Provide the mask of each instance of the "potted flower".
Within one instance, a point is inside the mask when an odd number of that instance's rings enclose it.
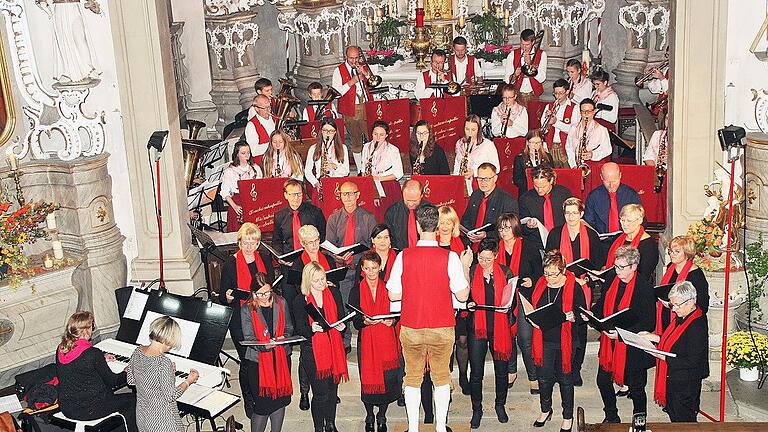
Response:
[[[505,27],[502,19],[490,10],[483,14],[478,14],[472,17],[469,21],[472,25],[472,35],[475,41],[484,41],[499,47],[505,43]]]
[[[37,239],[46,237],[47,233],[43,225],[48,214],[57,209],[58,205],[42,202],[26,203],[14,211],[10,211],[10,202],[0,202],[0,279],[9,278],[11,287],[18,286],[22,277],[32,276],[40,271],[40,267],[30,266],[28,258],[23,251],[23,245],[36,243]]]
[[[399,46],[402,36],[400,32],[400,27],[406,26],[406,22],[391,17],[387,17],[382,19],[380,23],[377,26],[375,34],[375,46],[385,49],[395,49]]]
[[[476,58],[481,59],[485,61],[494,63],[501,62],[505,59],[514,48],[511,44],[500,46],[490,43],[481,43],[478,47],[474,54]]]
[[[727,363],[733,367],[739,368],[739,375],[741,380],[748,381],[757,381],[759,374],[759,369],[768,366],[766,360],[768,357],[768,337],[754,332],[751,334],[745,331],[739,331],[729,336],[726,347],[726,357]]]
[[[746,256],[745,267],[747,271],[750,287],[747,306],[749,309],[750,315],[749,319],[756,324],[762,322],[765,303],[768,299],[764,294],[764,287],[766,279],[768,275],[768,250],[764,248],[763,235],[760,233],[757,241],[746,246]]]
[[[385,68],[394,66],[398,61],[402,62],[404,59],[403,55],[392,49],[380,50],[373,49],[365,52],[368,65],[379,65]]]

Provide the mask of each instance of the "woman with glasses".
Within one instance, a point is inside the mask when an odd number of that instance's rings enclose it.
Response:
[[[413,175],[450,175],[450,170],[445,153],[441,146],[437,145],[435,139],[432,127],[426,120],[419,120],[416,124],[412,136],[411,134],[409,156]]]
[[[528,131],[528,116],[527,109],[518,102],[519,90],[511,85],[507,84],[502,87],[502,103],[497,106],[492,110],[491,117],[492,136],[504,138],[514,138],[524,136]]]
[[[687,281],[692,284],[696,291],[694,302],[704,316],[708,312],[709,301],[708,282],[703,271],[692,262],[696,252],[694,241],[687,235],[674,237],[669,243],[667,250],[670,262],[661,280],[660,285]],[[660,336],[672,320],[672,311],[669,303],[660,299],[657,303],[656,334]]]
[[[240,226],[243,215],[243,210],[238,188],[238,181],[244,180],[258,179],[264,177],[261,168],[256,164],[251,162],[252,156],[250,147],[246,141],[239,141],[234,146],[232,157],[232,163],[224,169],[222,176],[222,181],[219,194],[228,203],[227,222],[227,232],[236,231]]]
[[[478,176],[478,168],[484,163],[489,163],[494,166],[497,173],[500,171],[500,164],[497,150],[493,142],[483,137],[482,130],[481,119],[476,115],[472,114],[465,119],[464,126],[464,135],[456,142],[454,166],[452,172],[453,175],[461,175],[468,179]]]
[[[654,275],[659,258],[658,248],[654,239],[647,233],[646,233],[642,224],[644,217],[644,208],[638,204],[628,204],[622,208],[619,215],[619,219],[623,232],[612,242],[606,258],[606,269],[614,265],[614,255],[616,251],[620,246],[627,245],[634,247],[639,251],[640,259],[637,272],[640,278],[653,284],[655,279]]]
[[[569,189],[556,183],[557,177],[552,167],[538,166],[532,170],[532,178],[533,188],[521,194],[519,198],[520,214],[521,219],[528,218],[523,230],[526,237],[537,241],[543,249],[546,240],[541,237],[538,226],[540,222],[546,228],[547,232],[564,223],[563,210],[563,203],[573,195]]]
[[[239,317],[241,308],[247,303],[251,289],[252,280],[258,272],[266,275],[267,281],[271,283],[274,273],[270,254],[264,249],[259,250],[261,239],[261,232],[257,225],[246,221],[238,231],[237,237],[239,250],[225,261],[222,267],[221,280],[219,294],[219,302],[232,308],[234,317]],[[241,362],[239,374],[239,382],[241,387],[246,414],[250,419],[252,413],[253,403],[253,396],[248,385],[248,372],[247,365],[243,365],[247,348],[239,344],[243,339],[243,328],[239,319],[231,319],[229,325],[229,331]]]
[[[574,325],[577,321],[576,311],[586,306],[582,290],[573,274],[566,270],[566,263],[561,253],[557,249],[546,253],[543,260],[544,274],[537,282],[530,298],[531,305],[536,308],[552,303],[565,314],[565,322],[548,329],[542,329],[533,323],[533,357],[540,383],[540,415],[533,424],[534,427],[543,427],[553,416],[552,399],[554,384],[558,383],[561,399],[563,420],[560,431],[571,431],[573,423],[574,389],[572,372],[574,347],[580,345],[579,332],[575,331]]]
[[[529,186],[527,178],[527,168],[535,168],[539,166],[554,168],[553,160],[551,155],[544,144],[544,137],[540,129],[535,129],[530,131],[525,135],[526,145],[522,152],[515,156],[513,163],[513,183],[517,186],[520,195],[529,190]]]
[[[653,354],[657,359],[654,392],[654,400],[666,410],[671,422],[696,422],[699,410],[702,380],[709,375],[708,350],[708,325],[706,316],[697,303],[697,289],[690,281],[683,281],[674,285],[669,294],[671,308],[674,313],[674,319],[662,333],[644,333],[643,336],[650,341],[656,343],[659,350],[675,354],[675,356],[667,356],[660,354]]]
[[[493,362],[495,381],[495,395],[494,406],[498,421],[503,424],[509,421],[505,408],[508,386],[507,375],[510,361],[512,357],[512,337],[511,326],[514,322],[514,316],[509,312],[517,306],[513,301],[511,306],[496,310],[488,308],[476,308],[477,304],[496,307],[505,306],[515,294],[510,290],[506,290],[507,282],[514,277],[508,267],[500,265],[497,259],[500,244],[491,239],[484,239],[479,244],[476,264],[470,268],[469,279],[471,288],[467,306],[471,312],[468,319],[469,326],[468,331],[471,369],[470,378],[472,413],[470,425],[473,430],[479,428],[482,416],[483,382],[486,352],[490,351]]]
[[[321,135],[317,143],[309,147],[306,160],[304,167],[304,176],[307,182],[316,189],[322,177],[345,177],[349,175],[350,170],[347,150],[341,140],[337,124],[335,119],[325,117],[320,121]]]
[[[250,287],[251,295],[245,306],[241,308],[240,319],[245,340],[257,341],[266,345],[247,346],[244,363],[249,374],[247,382],[253,395],[251,422],[251,432],[264,432],[269,421],[272,432],[280,432],[285,416],[285,407],[290,404],[291,396],[293,392],[290,363],[290,346],[273,344],[273,342],[292,335],[293,329],[290,310],[286,301],[274,292],[264,273],[257,273],[252,279]]]

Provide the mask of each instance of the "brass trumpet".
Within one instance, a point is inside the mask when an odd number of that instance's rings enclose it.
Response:
[[[530,64],[522,64],[521,69],[522,74],[528,77],[533,77],[537,75],[538,71],[538,66],[532,63]],[[536,35],[534,41],[534,46],[533,50],[531,54],[531,61],[534,61],[535,53],[539,50],[545,34],[544,30],[540,30]]]
[[[445,81],[447,87],[445,93],[451,95],[455,95],[459,93],[462,89],[461,84],[457,82],[452,79],[452,75],[450,71],[443,71],[443,81]]]
[[[654,71],[663,69],[669,65],[669,61],[665,60],[662,64],[657,67],[651,68],[648,72],[641,76],[638,76],[635,80],[635,84],[638,88],[642,88],[646,82],[654,78]]]

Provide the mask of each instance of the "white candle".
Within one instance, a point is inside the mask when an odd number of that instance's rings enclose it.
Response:
[[[52,242],[54,257],[55,259],[59,260],[63,259],[64,256],[62,244],[60,240],[54,240]]]
[[[6,155],[8,163],[12,171],[13,170],[14,171],[18,169],[17,158],[15,154],[12,150],[9,150]]]
[[[46,216],[46,222],[48,230],[55,230],[57,227],[56,221],[56,217],[54,212],[51,213]]]
[[[46,255],[44,261],[44,267],[49,269],[53,267],[53,260],[50,255]]]

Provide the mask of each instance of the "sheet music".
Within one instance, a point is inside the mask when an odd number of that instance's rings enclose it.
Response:
[[[234,404],[240,399],[239,397],[222,391],[215,391],[193,405],[208,412],[213,417],[217,416]]]
[[[6,412],[13,413],[21,411],[23,409],[18,398],[14,393],[12,395],[0,397],[0,412]]]
[[[177,349],[173,349],[169,352],[184,357],[188,358],[200,327],[200,323],[190,321],[175,317],[170,317],[181,327],[181,341],[182,345]],[[156,319],[163,316],[155,311],[147,311],[145,318],[136,341],[137,345],[149,345],[150,341],[149,336],[151,323]]]
[[[216,391],[216,389],[203,386],[193,383],[187,389],[177,400],[178,402],[185,403],[190,405],[194,405],[201,400],[212,393]]]
[[[146,306],[149,295],[145,293],[138,292],[135,287],[132,292],[124,313],[123,317],[131,320],[138,321],[140,320]]]
[[[401,311],[402,305],[402,301],[398,300],[399,301],[390,301],[390,312],[393,313],[400,313]]]
[[[525,217],[520,220],[520,225],[526,225],[529,220],[535,220],[537,223],[537,227],[543,245],[546,245],[549,232],[546,228],[542,222],[535,218],[529,217]]]
[[[465,179],[465,183],[467,191],[467,195],[470,197],[473,191],[472,182],[472,177],[471,177],[467,179]]]
[[[216,246],[222,246],[236,244],[237,242],[237,231],[230,232],[226,233],[222,233],[218,231],[204,231],[209,236]]]
[[[376,180],[374,180],[374,184],[379,196],[379,198],[383,198],[386,197],[383,187],[380,181]]]
[[[652,354],[659,354],[668,357],[676,357],[676,354],[660,350],[652,343],[640,335],[636,333],[616,327],[619,336],[624,343]]]

